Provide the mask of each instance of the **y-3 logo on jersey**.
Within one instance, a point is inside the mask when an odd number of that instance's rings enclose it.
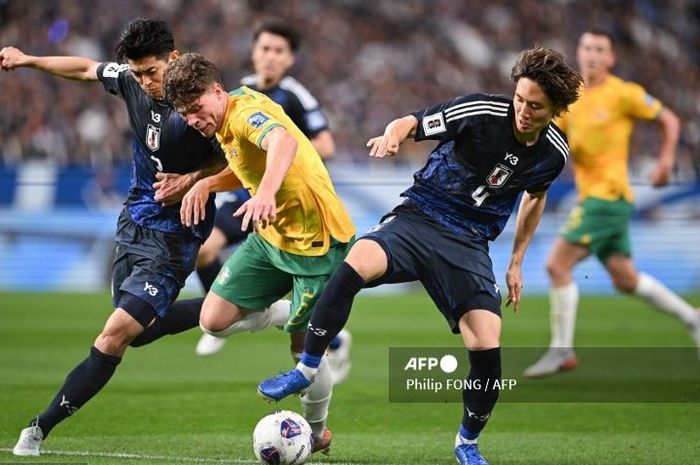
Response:
[[[506,152],[504,159],[514,166],[517,165],[518,161],[519,161],[518,157],[508,152]]]

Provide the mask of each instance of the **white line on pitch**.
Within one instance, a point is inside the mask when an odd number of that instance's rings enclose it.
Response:
[[[240,458],[216,458],[177,456],[151,455],[142,454],[111,452],[68,451],[52,450],[41,450],[42,455],[72,456],[85,457],[120,458],[125,459],[148,460],[178,462],[201,463],[234,464],[259,464],[259,461]],[[312,465],[355,465],[349,462],[335,462],[331,463],[312,461]],[[12,452],[11,448],[0,448],[1,452]]]

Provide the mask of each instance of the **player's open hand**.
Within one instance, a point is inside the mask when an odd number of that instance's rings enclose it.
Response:
[[[195,183],[182,199],[180,211],[182,225],[183,224],[188,227],[199,224],[199,222],[204,220],[206,215],[206,205],[209,199],[210,191],[206,178]]]
[[[14,47],[5,47],[0,50],[0,69],[7,71],[12,70],[16,68],[24,65],[26,56],[22,51]]]
[[[522,292],[522,275],[520,265],[511,264],[506,273],[506,281],[508,289],[508,294],[506,302],[507,307],[512,304],[515,313],[519,312]]]
[[[187,174],[163,173],[159,171],[156,175],[156,181],[153,185],[155,192],[154,199],[159,202],[166,206],[174,204],[182,200],[188,191],[193,185],[193,180],[191,175]]]
[[[243,204],[233,215],[237,217],[243,215],[241,226],[241,230],[246,231],[251,223],[256,230],[260,228],[265,228],[276,221],[276,204],[274,195],[266,195],[259,192]]]
[[[369,153],[369,157],[382,158],[396,155],[399,149],[400,143],[399,138],[390,132],[388,132],[381,136],[372,138],[367,142],[366,146],[370,149]]]

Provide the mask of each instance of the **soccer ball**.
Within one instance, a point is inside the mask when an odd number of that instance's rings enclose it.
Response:
[[[267,415],[258,422],[253,433],[253,447],[255,455],[262,464],[271,465],[302,465],[311,454],[313,446],[313,441],[311,428],[307,421],[300,415],[292,411],[284,410]]]

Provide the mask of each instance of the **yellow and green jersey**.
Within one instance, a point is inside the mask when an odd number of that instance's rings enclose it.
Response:
[[[223,125],[215,135],[223,149],[230,168],[254,196],[265,172],[267,153],[259,147],[266,134],[275,127],[284,127],[298,143],[296,156],[276,195],[277,218],[274,224],[258,231],[266,241],[284,251],[302,256],[320,256],[326,254],[331,244],[331,238],[346,244],[355,235],[355,229],[349,216],[334,189],[327,171],[310,141],[283,111],[282,107],[264,95],[244,86],[229,93],[228,102]]]
[[[580,200],[591,197],[609,200],[617,200],[621,198],[632,202],[633,195],[628,176],[629,143],[635,119],[653,120],[659,115],[663,107],[662,103],[648,94],[643,87],[635,83],[625,81],[610,74],[603,84],[589,89],[584,88],[579,99],[569,106],[569,110],[554,122],[566,133],[570,149],[573,156],[575,180]]]

